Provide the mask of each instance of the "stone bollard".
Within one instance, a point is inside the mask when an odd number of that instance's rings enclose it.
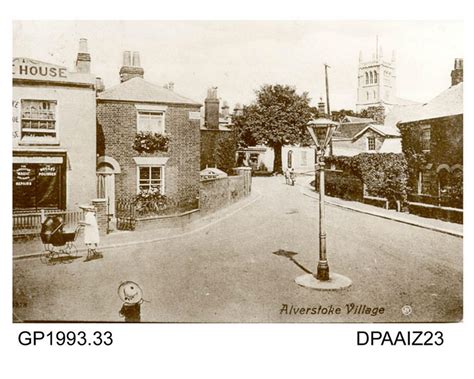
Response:
[[[107,199],[93,199],[92,201],[91,199],[91,204],[95,207],[96,211],[96,217],[98,225],[100,235],[104,235],[107,234],[107,225],[108,221],[107,206]]]

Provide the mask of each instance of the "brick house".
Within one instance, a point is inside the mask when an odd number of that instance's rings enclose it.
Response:
[[[463,59],[456,59],[454,69],[451,74],[452,86],[429,102],[410,110],[407,114],[401,116],[397,126],[401,129],[403,150],[409,165],[409,180],[410,194],[409,199],[414,203],[428,204],[440,207],[457,208],[463,208],[463,82]]]
[[[117,199],[133,197],[141,191],[156,189],[168,198],[173,207],[181,209],[194,209],[198,207],[200,173],[200,112],[201,104],[175,93],[172,84],[162,87],[143,80],[144,70],[140,65],[138,52],[124,52],[124,63],[120,70],[120,84],[98,94],[97,102],[98,164],[98,186],[99,196],[108,197],[110,206],[109,213],[114,214],[114,204]],[[148,152],[138,152],[133,146],[139,132],[166,135],[169,139],[168,148],[160,151]]]

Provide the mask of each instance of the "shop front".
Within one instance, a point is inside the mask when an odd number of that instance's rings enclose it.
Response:
[[[49,153],[43,152],[14,152],[13,159],[13,212],[26,211],[36,211],[42,209],[66,209],[66,168],[67,158],[66,153],[53,152]]]

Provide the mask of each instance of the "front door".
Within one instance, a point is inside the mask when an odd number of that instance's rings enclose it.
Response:
[[[115,174],[111,173],[102,172],[98,172],[98,185],[97,194],[99,198],[104,198],[108,200],[108,213],[111,217],[115,217]]]

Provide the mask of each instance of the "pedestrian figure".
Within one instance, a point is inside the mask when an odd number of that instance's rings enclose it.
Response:
[[[296,173],[294,172],[294,168],[291,168],[290,172],[289,173],[290,184],[293,186],[294,186],[296,178]]]
[[[85,212],[84,221],[80,222],[80,225],[84,226],[84,241],[88,249],[86,261],[94,259],[101,258],[102,254],[99,252],[97,250],[100,240],[95,208],[95,207],[87,205],[83,205],[79,207]]]
[[[118,289],[118,294],[123,303],[122,307],[119,311],[119,315],[125,319],[125,322],[141,322],[141,305],[144,301],[143,298],[143,294],[142,290],[138,284],[132,281],[126,281],[121,283]]]
[[[284,176],[285,174],[285,181],[287,185],[290,184],[290,171],[288,167],[285,171]]]

